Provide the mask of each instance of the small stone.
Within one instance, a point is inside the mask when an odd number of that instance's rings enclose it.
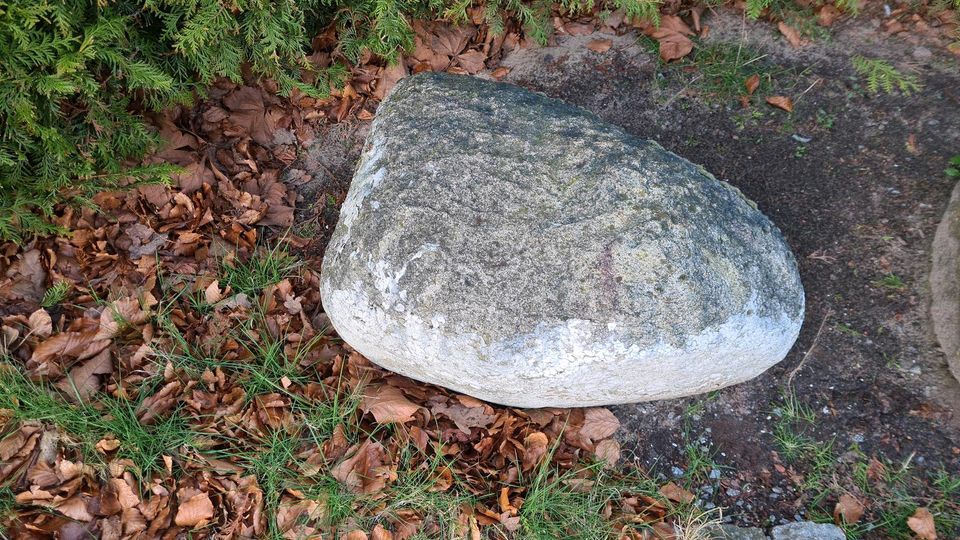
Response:
[[[671,474],[675,477],[682,477],[684,474],[684,470],[681,468],[674,466],[672,467],[671,468]]]
[[[738,497],[741,493],[741,491],[737,489],[732,488],[728,488],[725,492],[727,496],[732,497]]]
[[[913,57],[918,60],[925,60],[930,59],[933,55],[932,51],[928,47],[919,46],[914,48],[912,52]]]
[[[742,528],[732,525],[722,524],[711,527],[707,533],[706,538],[710,540],[767,540],[767,538],[761,529],[757,528]]]
[[[772,529],[770,533],[772,540],[847,540],[844,532],[838,527],[832,524],[822,524],[806,521],[777,526]]]
[[[718,469],[711,469],[711,470],[708,476],[710,480],[711,479],[715,480],[720,478],[721,476],[721,471]]]

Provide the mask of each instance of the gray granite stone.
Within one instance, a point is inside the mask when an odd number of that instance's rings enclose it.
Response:
[[[774,527],[771,531],[770,535],[772,540],[845,540],[846,537],[842,529],[832,524],[822,524],[811,522],[798,522]]]
[[[421,74],[401,81],[379,108],[322,267],[321,290],[324,307],[340,336],[372,361],[395,372],[498,403],[523,407],[600,405],[677,397],[710,391],[753,378],[785,356],[799,333],[805,300],[794,257],[776,227],[736,189],[651,141],[638,139],[580,109],[510,85],[445,74]]]

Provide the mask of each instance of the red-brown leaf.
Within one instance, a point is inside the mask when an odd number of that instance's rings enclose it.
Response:
[[[793,112],[793,102],[791,98],[786,96],[772,96],[767,98],[766,97],[766,102],[770,105],[781,109],[788,112]]]
[[[659,488],[659,493],[666,498],[672,501],[682,503],[692,503],[696,498],[694,494],[679,486],[673,482],[669,482]]]
[[[587,48],[595,52],[600,53],[604,53],[608,51],[612,46],[612,40],[608,39],[596,39],[591,41],[587,44]]]
[[[405,423],[414,419],[414,415],[421,407],[408,400],[400,389],[389,385],[382,385],[368,388],[365,393],[361,407],[364,411],[372,414],[378,423]]]
[[[175,518],[175,522],[177,526],[191,527],[197,526],[213,517],[214,513],[214,508],[209,496],[205,493],[201,492],[194,495],[181,502],[178,507]]]
[[[759,75],[753,74],[745,80],[744,84],[748,95],[752,95],[756,90],[759,86],[761,81]]]
[[[919,507],[911,517],[907,519],[907,525],[917,536],[921,540],[937,540],[937,535],[934,518],[930,511],[924,507]]]
[[[798,48],[805,44],[805,42],[802,38],[798,30],[790,26],[783,22],[778,22],[778,29],[785,38],[793,47]]]
[[[684,23],[680,17],[673,15],[663,15],[659,28],[653,29],[648,35],[658,40],[661,59],[668,62],[674,60],[684,57],[692,51],[693,47],[693,43],[687,36],[694,35],[694,32]]]
[[[842,494],[834,508],[834,520],[838,525],[847,524],[855,524],[861,519],[865,511],[864,505],[855,497],[849,494]]]
[[[594,441],[606,438],[614,434],[620,426],[620,422],[610,410],[605,408],[595,407],[584,410],[584,423],[580,430],[580,435]]]

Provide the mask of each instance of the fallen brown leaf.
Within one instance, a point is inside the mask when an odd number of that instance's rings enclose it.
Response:
[[[867,476],[871,481],[876,482],[882,479],[886,473],[886,466],[876,458],[872,457],[868,465],[866,472]]]
[[[612,46],[612,40],[608,39],[596,39],[591,41],[587,44],[587,48],[595,52],[600,53],[604,53],[608,51]]]
[[[760,76],[757,74],[753,74],[744,81],[745,88],[748,96],[753,94],[760,85]]]
[[[381,524],[377,524],[374,528],[371,534],[371,540],[393,540],[393,534],[382,526]]]
[[[574,36],[584,36],[592,34],[594,31],[594,24],[585,24],[574,22],[568,22],[561,27],[568,34]]]
[[[118,501],[121,508],[125,510],[132,508],[140,504],[140,500],[132,488],[127,481],[121,478],[115,478],[110,480],[110,484],[116,492]]]
[[[620,422],[616,417],[609,409],[598,407],[589,408],[584,411],[584,423],[580,430],[580,435],[594,441],[598,441],[614,434],[620,426]]]
[[[65,515],[75,520],[85,522],[93,520],[94,516],[89,512],[86,498],[81,495],[76,495],[63,501],[56,505],[56,510]]]
[[[201,492],[194,495],[179,504],[175,518],[176,525],[187,527],[195,527],[213,517],[214,513],[214,508],[209,496],[205,493]]]
[[[475,74],[484,69],[485,67],[486,55],[482,52],[478,50],[470,50],[456,56],[458,65],[471,74]]]
[[[66,378],[58,382],[56,386],[62,390],[70,397],[84,399],[99,391],[101,384],[100,376],[111,374],[114,371],[110,349],[105,348],[96,355],[82,362],[72,369]]]
[[[693,502],[696,498],[694,494],[682,488],[673,482],[668,482],[668,483],[660,487],[659,492],[661,495],[674,502],[687,503]]]
[[[911,517],[907,519],[907,525],[917,536],[921,540],[937,540],[937,535],[934,518],[930,511],[924,507],[919,507]]]
[[[522,467],[524,471],[530,470],[539,463],[542,458],[546,455],[549,441],[546,435],[541,432],[536,432],[527,436],[524,440],[524,451]]]
[[[39,337],[44,338],[49,337],[52,332],[52,321],[48,312],[45,309],[41,308],[30,314],[28,321],[31,333]]]
[[[786,96],[771,96],[766,98],[766,102],[770,105],[781,109],[788,112],[793,112],[793,102],[791,98]]]
[[[818,13],[818,23],[822,26],[826,27],[832,25],[840,16],[840,11],[832,4],[826,4],[821,7]]]
[[[918,145],[917,140],[916,134],[911,133],[908,136],[905,146],[908,152],[914,155],[920,155],[920,149]]]
[[[338,464],[330,470],[331,475],[355,493],[371,494],[381,490],[386,484],[387,478],[381,470],[387,460],[386,452],[382,444],[367,439],[359,445],[350,457]]]
[[[407,399],[399,388],[384,384],[379,386],[368,388],[365,393],[361,407],[364,411],[372,414],[378,423],[405,423],[414,419],[414,414],[421,408]]]
[[[373,95],[376,98],[382,100],[399,81],[407,76],[408,72],[405,66],[403,57],[399,57],[396,64],[389,65],[382,71]]]
[[[660,26],[649,34],[653,38],[658,40],[661,60],[667,62],[684,57],[693,50],[693,42],[687,37],[695,33],[683,22],[681,18],[675,15],[663,15]]]
[[[517,515],[518,509],[511,504],[509,498],[509,487],[502,487],[499,494],[498,501],[501,513],[508,513],[511,515]]]
[[[441,404],[436,404],[431,408],[431,412],[448,417],[456,423],[457,428],[464,432],[469,433],[474,427],[485,428],[495,421],[496,416],[486,413],[484,407],[468,407],[458,404],[453,404],[448,406]]]
[[[595,454],[598,459],[605,462],[606,467],[614,467],[620,458],[620,445],[615,439],[606,439],[601,441],[596,445]]]
[[[805,42],[802,38],[798,30],[790,26],[783,22],[778,22],[778,29],[785,38],[794,48],[798,48],[805,44]]]
[[[855,524],[861,519],[865,511],[864,505],[855,497],[849,494],[842,494],[834,509],[834,520],[838,525],[849,524]]]

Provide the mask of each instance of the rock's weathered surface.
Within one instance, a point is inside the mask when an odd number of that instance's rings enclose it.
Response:
[[[709,540],[767,540],[768,538],[761,529],[752,527],[742,528],[733,525],[723,524],[712,528],[708,533]]]
[[[612,404],[681,396],[712,390],[752,378],[783,358],[797,337],[803,316],[803,292],[793,257],[776,227],[734,188],[652,142],[636,138],[582,110],[512,86],[461,76],[423,74],[403,80],[381,105],[323,263],[321,292],[325,309],[342,338],[374,362],[405,375],[498,403],[526,407]]]
[[[933,243],[932,266],[930,275],[931,295],[931,314],[935,333],[947,359],[948,365],[955,378],[960,381],[960,182],[954,188],[949,204],[937,229]]]
[[[770,536],[772,540],[845,540],[846,536],[842,529],[832,524],[825,524],[810,522],[799,522],[775,527],[771,529]]]

